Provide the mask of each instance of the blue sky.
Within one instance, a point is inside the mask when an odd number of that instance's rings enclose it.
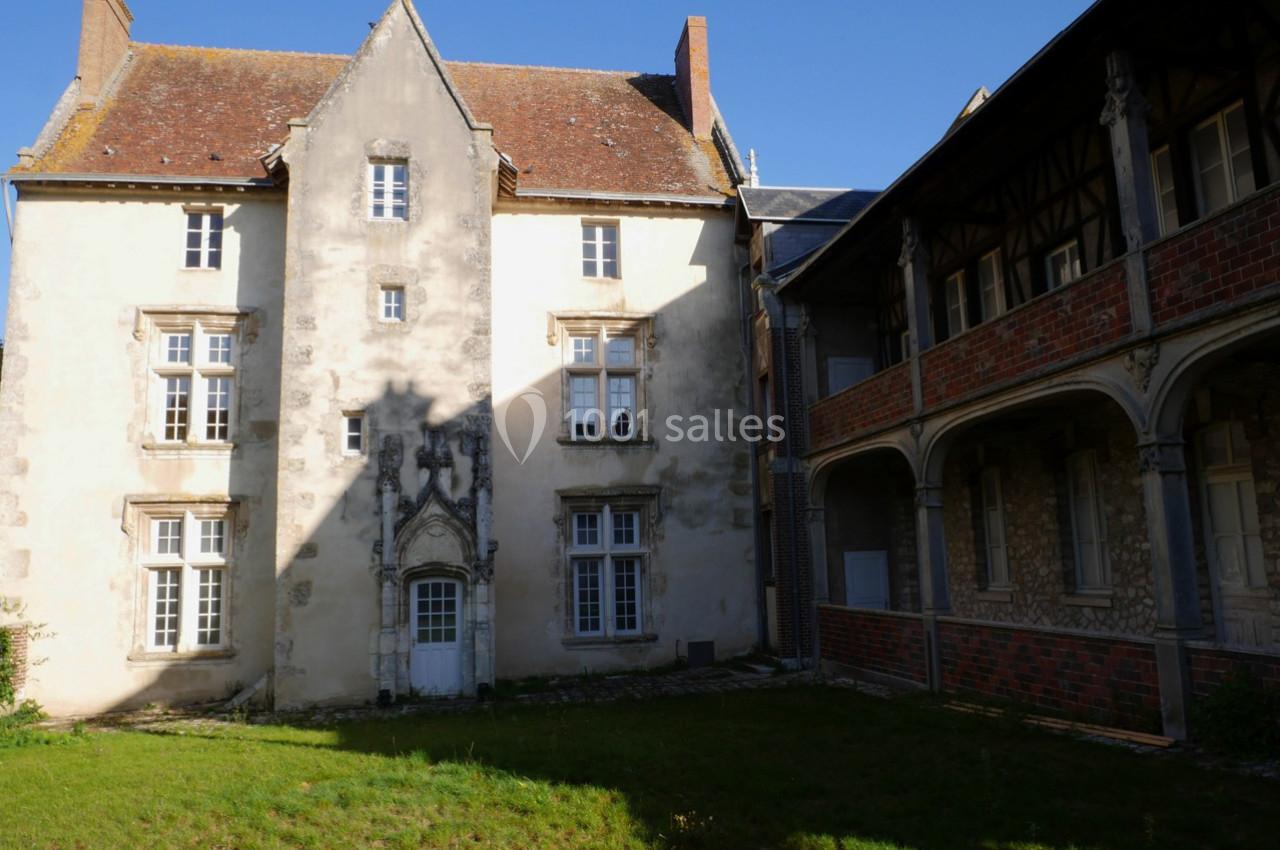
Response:
[[[649,0],[645,3],[595,4],[488,0],[484,4],[418,0],[418,9],[444,58],[668,73],[684,16],[694,13],[708,16],[712,89],[742,154],[757,149],[763,184],[883,188],[935,143],[979,84],[994,89],[1089,5],[1085,0],[987,0],[965,4],[939,0],[764,2],[760,0]],[[149,0],[127,0],[135,16],[133,35],[136,41],[346,53],[353,51],[389,0],[221,0],[213,4]],[[75,69],[82,0],[47,0],[11,5],[5,12],[5,41],[0,54],[0,169],[16,162],[15,150],[32,142]],[[9,243],[6,232],[0,235],[0,302],[7,306]]]

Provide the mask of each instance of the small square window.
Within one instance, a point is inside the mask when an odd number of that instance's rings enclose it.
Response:
[[[358,413],[344,415],[344,453],[350,455],[362,454],[364,449],[364,415]]]
[[[183,520],[179,518],[159,519],[155,521],[155,555],[169,555],[182,556],[182,532]]]
[[[191,364],[191,333],[172,333],[164,335],[164,344],[165,362],[169,364]]]
[[[403,322],[405,317],[405,293],[402,287],[382,287],[381,292],[381,320],[388,322]]]
[[[407,193],[407,162],[403,160],[391,160],[389,161],[371,161],[368,166],[369,208],[370,218],[377,220],[408,220]]]
[[[206,554],[223,555],[225,551],[225,520],[219,519],[200,521],[200,554]]]
[[[572,340],[572,363],[577,364],[592,365],[596,364],[596,348],[597,338],[593,336],[574,336]]]
[[[635,364],[635,339],[629,335],[619,337],[611,337],[607,344],[607,363],[611,366],[631,366]]]
[[[573,515],[574,527],[574,546],[579,547],[598,547],[600,543],[600,513],[577,513]]]
[[[208,359],[210,364],[231,364],[232,338],[230,334],[209,334],[208,338]]]

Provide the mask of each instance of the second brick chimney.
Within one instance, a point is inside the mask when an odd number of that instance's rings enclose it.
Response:
[[[692,16],[687,18],[675,55],[676,91],[693,136],[698,139],[710,139],[713,121],[709,77],[707,26],[705,16]]]
[[[82,104],[96,102],[114,73],[127,55],[133,16],[124,0],[84,0],[77,75],[80,82],[80,100]]]

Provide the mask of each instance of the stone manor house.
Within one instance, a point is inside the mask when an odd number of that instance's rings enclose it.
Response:
[[[163,46],[132,42],[124,0],[85,0],[78,73],[35,143],[5,176],[18,190],[0,417],[0,589],[49,634],[29,644],[25,693],[59,714],[227,697],[248,687],[281,707],[480,692],[497,678],[637,668],[765,650],[795,665],[834,668],[911,687],[1018,700],[1046,712],[1187,737],[1196,700],[1239,671],[1280,684],[1280,0],[1099,0],[990,96],[980,89],[932,150],[882,192],[764,187],[741,161],[710,93],[705,20],[689,17],[676,47],[673,76],[441,61],[410,0],[395,0],[353,57]],[[655,423],[715,411],[782,419],[783,440],[670,441]]]
[[[743,171],[709,90],[706,21],[690,17],[676,45],[674,76],[442,61],[410,0],[394,0],[353,57],[178,47],[130,41],[131,12],[122,0],[85,0],[77,74],[38,139],[6,176],[18,187],[3,390],[3,477],[0,481],[0,595],[23,602],[28,620],[52,634],[33,643],[25,692],[55,714],[94,712],[146,703],[221,699],[262,681],[279,706],[358,702],[401,695],[474,693],[501,677],[661,666],[691,652],[722,658],[748,652],[757,641],[751,488],[743,443],[661,442],[640,418],[734,409],[744,392],[733,196]],[[495,410],[521,461],[505,448],[493,423]]]

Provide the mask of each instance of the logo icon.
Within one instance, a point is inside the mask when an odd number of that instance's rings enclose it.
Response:
[[[547,417],[547,409],[542,393],[535,388],[527,388],[519,395],[510,400],[495,411],[495,427],[502,442],[512,456],[521,466],[525,463],[540,440],[545,428]],[[512,404],[522,399],[528,407],[532,416],[531,431],[529,441],[522,454],[516,450],[512,443],[507,426],[507,418]]]

